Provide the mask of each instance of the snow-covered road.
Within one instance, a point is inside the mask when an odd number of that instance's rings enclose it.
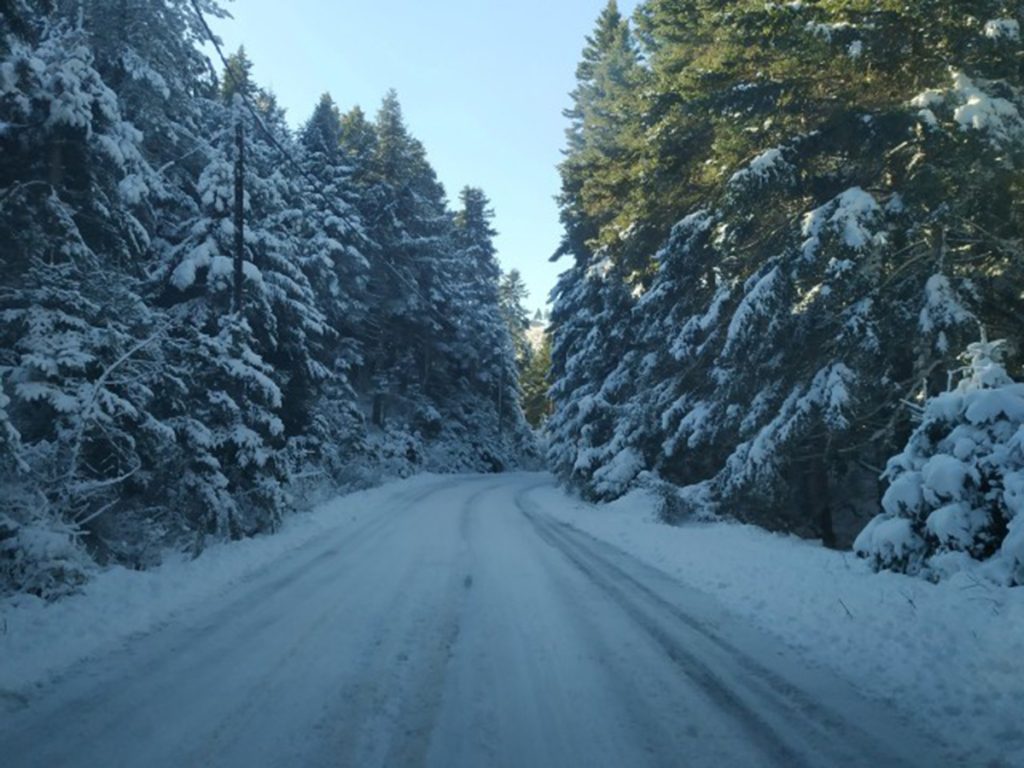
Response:
[[[0,702],[0,761],[5,766],[380,766],[848,766],[949,765],[952,759],[884,704],[857,696],[849,684],[806,665],[796,652],[725,612],[713,600],[600,540],[560,522],[548,510],[555,496],[547,474],[439,478],[384,490],[374,514],[329,531],[286,553],[221,595],[104,655],[80,663],[30,696]]]

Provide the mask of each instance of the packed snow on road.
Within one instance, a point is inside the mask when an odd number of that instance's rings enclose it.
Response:
[[[653,501],[640,493],[599,509],[569,498],[546,473],[500,475],[422,476],[336,499],[310,514],[293,518],[281,534],[213,547],[195,560],[170,562],[148,573],[113,568],[94,579],[81,594],[50,605],[24,595],[2,603],[5,631],[0,638],[0,734],[5,766],[381,766],[414,765],[451,766],[874,766],[1015,765],[1024,755],[1018,722],[1024,695],[1018,663],[1024,652],[1024,604],[1018,591],[953,582],[937,586],[902,576],[873,574],[861,563],[798,540],[726,523],[669,529],[649,519]]]

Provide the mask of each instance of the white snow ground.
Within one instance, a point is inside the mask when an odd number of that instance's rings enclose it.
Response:
[[[940,585],[892,573],[875,573],[853,554],[830,551],[815,543],[735,523],[693,524],[671,529],[652,518],[655,501],[641,491],[602,507],[566,500],[558,490],[538,489],[536,499],[557,518],[677,578],[797,650],[808,664],[837,672],[868,697],[881,699],[955,743],[962,758],[954,764],[972,766],[1024,766],[1024,588],[1008,589],[961,573]]]
[[[186,765],[689,766],[1024,765],[1020,714],[1024,709],[1024,591],[954,581],[938,587],[905,577],[870,574],[861,563],[801,541],[735,525],[715,524],[670,529],[649,520],[650,499],[638,495],[599,509],[569,499],[543,473],[499,476],[420,477],[335,500],[271,537],[214,548],[193,562],[173,562],[146,574],[113,569],[94,580],[82,595],[48,607],[26,597],[0,603],[0,749],[4,766],[175,766]]]

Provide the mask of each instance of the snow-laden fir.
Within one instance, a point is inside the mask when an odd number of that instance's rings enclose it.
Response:
[[[481,190],[464,189],[453,211],[421,145],[407,130],[396,95],[387,95],[373,121],[357,107],[343,115],[326,94],[297,133],[289,129],[273,95],[253,82],[244,49],[231,56],[225,72],[215,75],[202,48],[208,35],[199,14],[224,15],[211,0],[118,3],[17,1],[5,4],[0,51],[0,228],[4,233],[0,329],[0,593],[27,591],[53,598],[74,590],[100,565],[154,566],[168,549],[200,553],[209,542],[278,529],[285,514],[333,490],[425,469],[497,470],[528,462],[536,449],[520,408],[513,337],[501,309],[489,202]],[[242,183],[242,209],[235,210],[236,181]],[[245,155],[239,177],[237,135]]]
[[[1024,584],[1024,384],[1012,382],[1000,361],[1005,342],[977,342],[968,347],[969,365],[962,380],[955,389],[927,400],[918,425],[903,452],[889,460],[885,475],[889,485],[882,501],[884,512],[871,521],[854,543],[855,550],[878,566],[939,577],[962,569],[982,573],[1002,584]]]
[[[1024,83],[1021,79],[1019,18],[999,2],[915,5],[740,2],[707,7],[649,0],[629,20],[610,2],[587,41],[573,93],[560,199],[565,270],[554,292],[551,414],[547,457],[555,474],[589,499],[611,500],[635,487],[656,488],[666,499],[666,517],[724,515],[847,547],[879,512],[888,484],[902,482],[890,463],[914,432],[917,405],[945,394],[961,353],[983,333],[1007,340],[1007,372],[1020,372],[1022,303],[1020,169],[1024,163]],[[918,527],[895,557],[863,550],[873,563],[937,577],[991,558],[1001,544],[1007,513],[944,509]],[[1013,549],[985,573],[1003,583],[1019,583],[1020,554]],[[910,530],[885,502],[886,531]],[[939,540],[958,557],[935,557]]]
[[[206,19],[227,15],[215,0],[2,0],[0,19],[0,741],[10,765],[350,764],[355,765],[1018,765],[1024,760],[1022,658],[1024,651],[1024,260],[1024,91],[1020,10],[998,0],[922,3],[641,1],[630,20],[609,0],[585,45],[570,100],[560,196],[563,265],[549,317],[530,327],[521,275],[499,271],[488,196],[467,186],[452,206],[391,91],[373,117],[323,96],[296,131],[241,49],[213,67]],[[537,423],[553,473],[499,473],[535,462]]]

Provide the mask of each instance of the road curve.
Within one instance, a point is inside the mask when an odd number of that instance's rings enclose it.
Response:
[[[0,709],[0,761],[7,767],[225,766],[473,766],[686,766],[690,768],[733,766],[945,766],[957,761],[882,703],[861,698],[848,683],[804,664],[797,653],[724,612],[710,599],[605,543],[555,520],[531,492],[552,482],[543,474],[438,478],[431,487],[383,494],[378,514],[288,554],[230,592],[100,658],[85,661],[14,708]]]

